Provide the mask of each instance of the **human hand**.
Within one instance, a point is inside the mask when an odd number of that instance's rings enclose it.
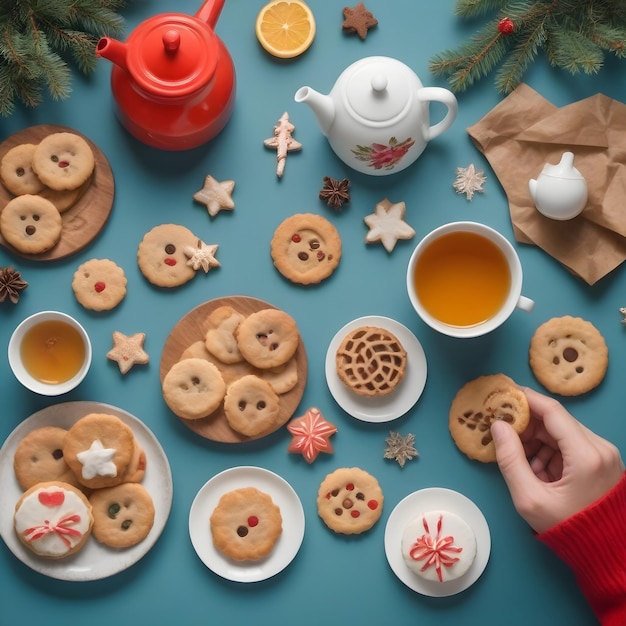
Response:
[[[490,426],[496,450],[497,462],[510,492],[516,510],[536,532],[543,532],[594,502],[610,490],[620,479],[624,471],[624,465],[617,447],[597,435],[579,422],[556,400],[527,388],[523,388],[530,406],[531,418],[528,429],[519,437],[510,425],[502,421],[496,421]]]

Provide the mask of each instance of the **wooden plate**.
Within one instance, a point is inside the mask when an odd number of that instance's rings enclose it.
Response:
[[[62,230],[59,242],[51,249],[43,253],[35,255],[22,253],[11,246],[0,236],[0,244],[21,257],[37,261],[51,261],[67,257],[81,250],[95,238],[108,220],[113,205],[114,185],[112,170],[104,154],[90,139],[74,129],[56,125],[45,124],[29,127],[10,136],[0,144],[0,161],[11,148],[21,144],[28,143],[37,144],[47,135],[58,132],[70,132],[81,136],[88,142],[94,153],[95,167],[91,182],[74,206],[62,213]],[[0,184],[0,211],[13,196]]]
[[[165,342],[160,363],[160,379],[162,383],[165,376],[172,366],[181,359],[183,353],[208,359],[215,363],[228,381],[253,372],[253,368],[245,362],[231,365],[226,365],[213,358],[204,347],[204,338],[207,329],[206,321],[211,312],[221,306],[229,306],[246,316],[260,310],[275,307],[262,300],[243,296],[233,296],[211,300],[196,307],[183,317],[174,327]],[[233,430],[227,422],[222,405],[214,413],[204,418],[193,420],[180,418],[183,423],[196,433],[210,440],[228,443],[239,443],[267,436],[269,431],[257,437],[248,437]],[[286,393],[280,395],[280,408],[279,419],[272,432],[276,431],[289,420],[298,406],[304,391],[307,375],[307,358],[304,345],[301,340],[295,356],[297,365],[298,381],[295,387]]]

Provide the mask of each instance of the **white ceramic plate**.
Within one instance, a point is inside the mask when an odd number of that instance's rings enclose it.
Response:
[[[417,402],[423,391],[427,376],[427,366],[425,353],[419,341],[409,329],[395,320],[380,316],[367,316],[353,320],[340,329],[331,341],[326,356],[325,368],[328,387],[336,402],[348,413],[359,420],[376,423],[391,421],[403,415]],[[352,392],[345,386],[337,375],[335,360],[337,350],[346,334],[353,329],[366,325],[375,326],[386,329],[394,334],[406,350],[408,358],[407,367],[404,378],[395,390],[386,396],[376,397],[364,397]]]
[[[287,567],[296,555],[303,540],[305,525],[304,512],[299,498],[291,486],[281,477],[270,471],[259,467],[241,466],[225,470],[211,478],[198,492],[191,506],[189,520],[189,531],[192,544],[201,561],[216,574],[228,580],[239,582],[257,582],[272,577]],[[267,557],[258,561],[238,562],[230,559],[221,553],[213,546],[209,519],[221,496],[230,491],[244,487],[254,487],[268,494],[280,509],[283,521],[283,531],[272,551]]]
[[[384,540],[386,556],[390,566],[398,578],[412,590],[431,597],[443,597],[457,594],[471,586],[480,577],[486,566],[489,558],[491,545],[490,533],[486,519],[478,507],[467,497],[455,491],[442,488],[429,488],[414,492],[398,503],[389,516],[386,526]],[[477,551],[474,562],[463,576],[455,580],[442,583],[424,580],[411,571],[405,563],[401,551],[401,539],[405,526],[416,517],[427,510],[448,510],[466,521],[475,532]]]
[[[170,466],[163,449],[153,433],[137,418],[119,408],[96,402],[78,401],[57,404],[43,409],[27,418],[12,431],[0,450],[0,484],[2,488],[2,499],[4,504],[0,509],[0,535],[13,554],[33,570],[56,579],[72,581],[90,581],[108,577],[126,569],[141,559],[154,545],[166,524],[171,508],[173,488]],[[91,537],[80,551],[70,557],[55,560],[38,557],[22,544],[15,534],[13,526],[13,507],[23,492],[14,476],[13,461],[16,447],[26,434],[35,429],[45,426],[71,427],[78,419],[92,412],[115,414],[132,429],[137,440],[146,453],[147,464],[143,484],[152,496],[155,506],[155,518],[153,527],[147,537],[138,544],[127,549],[113,550],[104,546]]]

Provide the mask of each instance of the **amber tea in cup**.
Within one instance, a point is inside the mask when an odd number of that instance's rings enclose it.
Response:
[[[84,378],[90,366],[91,360],[91,346],[89,338],[83,327],[69,315],[55,311],[46,311],[32,315],[19,324],[11,336],[8,352],[9,362],[16,377],[24,386],[37,393],[50,396],[62,394],[76,387]]]
[[[486,334],[500,325],[507,319],[516,307],[530,312],[534,305],[533,301],[521,295],[522,271],[519,259],[512,245],[499,233],[490,227],[475,222],[455,222],[441,226],[424,237],[412,254],[407,272],[407,288],[410,299],[416,311],[425,322],[441,333],[456,337],[471,337]]]

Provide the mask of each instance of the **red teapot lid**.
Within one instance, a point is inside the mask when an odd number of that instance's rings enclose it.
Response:
[[[219,54],[217,37],[207,24],[191,16],[171,13],[158,15],[148,19],[136,28],[127,42],[127,67],[136,82],[145,90],[155,94],[170,97],[187,95],[205,86],[211,79],[215,71]]]

